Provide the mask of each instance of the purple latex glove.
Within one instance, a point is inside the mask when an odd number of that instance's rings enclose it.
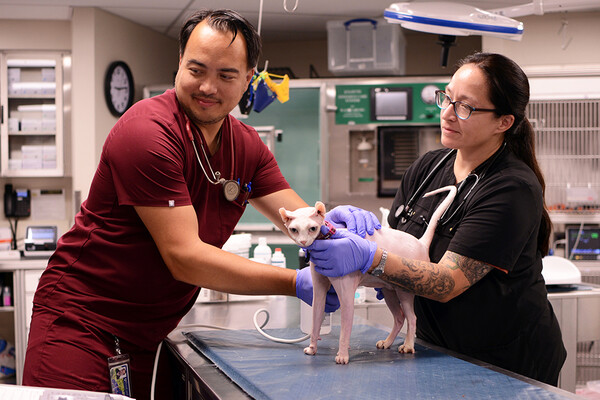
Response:
[[[374,289],[376,292],[376,297],[378,300],[382,300],[384,299],[384,295],[381,288],[374,288]]]
[[[347,205],[341,205],[343,206],[338,206],[326,213],[325,219],[337,227],[347,228],[351,232],[355,233],[363,238],[367,235],[372,235],[374,231],[381,228],[381,224],[375,215],[371,212],[355,207]]]
[[[330,277],[338,277],[359,270],[364,274],[368,271],[372,264],[377,247],[377,244],[369,241],[360,237],[356,234],[343,230],[339,230],[327,240],[316,240],[306,249],[310,251],[310,259],[315,265],[315,270],[323,275]]]
[[[309,305],[312,305],[313,295],[313,289],[312,278],[310,268],[297,269],[296,286],[296,296]],[[332,285],[327,294],[326,299],[325,312],[330,313],[336,311],[340,306],[339,299]]]

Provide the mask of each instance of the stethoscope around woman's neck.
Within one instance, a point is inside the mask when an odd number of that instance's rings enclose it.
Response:
[[[211,175],[210,177],[205,167],[200,158],[198,150],[196,146],[191,126],[191,122],[188,116],[184,114],[185,118],[185,125],[188,136],[191,141],[199,164],[205,176],[210,183],[216,185],[223,184],[223,192],[225,197],[228,201],[232,201],[236,200],[240,193],[240,184],[233,179],[235,160],[233,137],[230,138],[231,150],[231,172],[230,179],[221,178],[221,172],[213,170],[206,152],[204,148],[204,145],[201,132],[200,135],[200,146],[205,160]]]
[[[441,169],[450,157],[458,151],[456,149],[452,149],[438,162],[428,174],[410,198],[406,204],[399,206],[395,213],[396,218],[400,217],[402,223],[406,223],[415,213],[413,207],[416,202],[424,193],[426,189],[432,181],[434,177]],[[498,157],[503,151],[506,146],[505,141],[492,157],[484,162],[484,167],[478,175],[474,170],[463,180],[458,185],[456,199],[463,190],[470,178],[474,178],[475,181],[454,211],[446,218],[446,215],[452,206],[449,206],[441,217],[438,222],[438,226],[444,226],[453,218],[462,207],[467,199],[479,182],[486,174]]]

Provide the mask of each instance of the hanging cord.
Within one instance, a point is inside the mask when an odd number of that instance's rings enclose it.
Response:
[[[288,9],[287,4],[287,0],[283,0],[283,7],[286,12],[290,13],[296,11],[296,10],[298,6],[299,0],[295,0],[295,3],[292,9],[290,10]]]
[[[578,247],[581,236],[582,231],[584,226],[584,221],[582,221],[578,230],[578,233],[575,242],[573,246],[570,250],[569,260],[573,260],[574,254]],[[569,244],[567,242],[566,246],[568,247]],[[568,250],[570,249],[565,249]]]
[[[161,341],[158,346],[156,352],[155,356],[152,376],[151,383],[151,388],[150,399],[155,400],[155,394],[156,380],[158,365],[161,349],[162,349],[163,341]],[[176,328],[172,333],[176,330],[180,330],[195,327],[200,327],[213,329],[220,330],[228,330],[229,328],[219,326],[202,324],[192,324],[188,325],[184,325]],[[173,343],[182,343],[186,341],[184,340]]]
[[[263,0],[260,0],[259,7],[258,24],[257,28],[257,32],[260,37],[261,34],[262,19],[263,11]]]

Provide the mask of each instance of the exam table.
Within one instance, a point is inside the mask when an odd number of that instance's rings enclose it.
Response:
[[[334,317],[333,334],[323,335],[317,356],[306,356],[302,351],[309,341],[292,344],[275,343],[259,335],[254,329],[252,319],[257,309],[266,308],[270,314],[270,320],[264,328],[267,332],[290,338],[302,336],[299,326],[299,300],[291,297],[273,296],[258,301],[213,303],[196,305],[182,321],[180,326],[198,323],[211,324],[226,327],[231,330],[219,331],[197,326],[174,331],[164,343],[158,367],[158,387],[165,397],[170,388],[174,399],[289,399],[318,398],[329,399],[374,398],[382,399],[483,398],[576,399],[574,394],[447,351],[418,340],[415,354],[399,354],[397,348],[403,338],[398,338],[390,350],[375,349],[376,336],[386,334],[389,329],[356,316],[350,346],[350,364],[336,366],[334,358],[337,347],[339,324]]]

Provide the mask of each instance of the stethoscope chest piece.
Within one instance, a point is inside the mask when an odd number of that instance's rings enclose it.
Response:
[[[397,210],[396,209],[395,216],[396,218],[401,217],[401,223],[406,223],[408,218],[412,217],[413,214],[414,216],[414,210],[412,210],[412,208],[407,207],[404,205],[400,205]]]
[[[229,201],[233,201],[236,200],[239,195],[241,190],[238,182],[233,180],[226,180],[222,183],[223,187],[223,190],[225,198]]]

